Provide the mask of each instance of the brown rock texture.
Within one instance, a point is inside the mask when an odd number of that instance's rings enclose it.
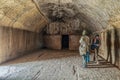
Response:
[[[56,49],[60,50],[61,48],[61,44],[62,46],[61,41],[61,35],[44,35],[44,46],[47,48],[52,49]]]
[[[79,45],[80,35],[70,35],[69,48],[69,50],[79,50],[79,47],[80,43]]]
[[[83,30],[84,29],[88,27],[89,25],[88,26],[85,22],[78,19],[66,19],[66,21],[64,22],[52,22],[47,26],[46,27],[44,31],[45,34],[50,35],[79,35],[77,34],[81,35]],[[91,30],[90,32],[87,28],[86,31],[87,29],[88,33],[91,33]]]
[[[99,33],[101,37],[101,46],[99,51],[99,55],[103,57],[104,59],[113,64],[120,68],[120,52],[119,54],[120,50],[119,52],[120,46],[119,48],[120,44],[120,42],[119,35],[120,37],[119,31],[120,33],[119,29],[120,30],[119,28],[115,29],[116,28],[112,28],[107,30],[106,30],[100,33]]]
[[[120,34],[119,35],[120,29],[120,0],[0,0],[0,39],[1,37],[0,44],[0,52],[1,50],[0,61],[2,62],[6,60],[11,59],[18,56],[19,52],[24,52],[40,47],[39,44],[42,44],[42,42],[39,43],[39,38],[42,38],[36,33],[31,33],[34,32],[39,32],[41,35],[43,31],[42,31],[45,26],[48,25],[47,27],[46,33],[53,36],[45,36],[45,46],[49,48],[57,49],[61,49],[61,38],[60,34],[66,34],[70,35],[71,34],[73,35],[77,33],[81,33],[82,30],[85,29],[92,33],[97,31],[100,35],[102,43],[100,48],[100,52],[99,54],[108,61],[120,67],[120,53],[119,49],[120,43],[119,45],[120,38],[119,40]],[[77,42],[73,41],[70,42],[72,42],[70,48],[73,49],[77,49],[77,48],[73,43],[77,44],[78,38],[75,38]],[[74,20],[78,20],[79,23],[76,23],[77,21],[74,22]],[[7,27],[5,28],[2,27]],[[15,29],[12,28],[17,28]]]
[[[58,7],[56,10],[56,6],[53,6],[51,7],[50,3],[51,4],[62,5],[67,4],[71,6],[71,8],[69,14],[73,13],[73,14],[77,15],[78,18],[84,21],[86,21],[84,22],[90,26],[88,27],[87,27],[90,31],[94,31],[98,30],[97,31],[105,29],[111,25],[110,23],[112,23],[112,25],[115,24],[118,28],[119,26],[119,21],[120,21],[118,17],[120,13],[120,0],[108,0],[110,1],[103,0],[105,1],[101,0],[83,0],[85,1],[81,0],[43,0],[45,1],[41,0],[34,0],[35,2],[38,6],[43,11],[46,16],[47,14],[48,9],[49,11],[49,7],[51,10],[51,8],[53,9],[54,8],[53,12],[56,11],[57,11]],[[47,5],[45,4],[49,4],[47,8],[43,7],[45,6],[42,7],[41,5]],[[75,9],[77,9],[77,13],[76,13],[73,6],[77,7]],[[66,9],[66,5],[65,7],[61,7],[64,8],[61,10],[65,10]],[[47,9],[47,11],[46,11],[43,10]],[[68,7],[67,11],[69,9]],[[58,15],[60,15],[59,13]]]
[[[120,69],[120,29],[116,29],[115,32],[115,44],[114,42],[115,46],[115,63]]]
[[[4,27],[0,27],[0,63],[7,61],[11,59],[15,58],[24,54],[27,54],[27,52],[30,52],[34,50],[40,49],[42,46],[42,40],[41,36],[37,33],[32,33],[34,32],[27,31],[16,29]]]
[[[9,27],[16,28],[20,29],[25,30],[36,32],[38,32],[45,26],[47,22],[43,15],[41,13],[32,1],[33,0],[8,0],[10,1],[6,0],[0,0],[0,26],[5,27]]]

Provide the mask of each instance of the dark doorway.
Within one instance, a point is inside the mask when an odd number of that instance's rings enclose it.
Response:
[[[62,35],[62,49],[68,49],[69,47],[69,36],[67,35]]]

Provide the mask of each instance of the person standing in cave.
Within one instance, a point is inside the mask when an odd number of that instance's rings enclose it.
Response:
[[[82,33],[82,35],[79,41],[80,44],[79,49],[80,54],[82,57],[82,63],[83,67],[88,67],[86,66],[89,61],[89,38],[86,34],[86,33],[85,29]]]
[[[95,49],[94,48],[95,52],[94,57],[97,64],[99,64],[98,58],[99,48],[101,44],[101,42],[100,38],[98,34],[96,34],[94,40],[93,38],[93,42]]]

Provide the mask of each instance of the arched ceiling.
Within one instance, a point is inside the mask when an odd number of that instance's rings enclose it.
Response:
[[[69,7],[69,11],[68,11],[70,15],[74,17],[76,15],[77,15],[77,17],[85,22],[89,25],[91,25],[88,28],[89,30],[94,31],[103,30],[107,28],[112,25],[119,27],[118,25],[120,25],[120,17],[119,20],[116,18],[119,18],[115,16],[117,15],[118,17],[120,14],[120,0],[34,0],[34,2],[38,5],[39,9],[40,7],[43,13],[44,11],[44,14],[48,16],[49,15],[49,11],[54,10],[52,13],[53,15],[56,10],[57,12],[56,7],[56,5],[60,6],[66,4],[71,4],[75,6],[77,8],[74,9],[73,7],[71,7],[71,11],[70,13],[70,9]],[[62,9],[64,12],[62,13],[66,13],[65,12],[65,9]],[[46,7],[47,4],[50,7]],[[51,9],[47,11],[46,10],[46,9]],[[77,10],[77,12],[76,14],[75,9]],[[53,6],[54,4],[55,6],[55,7]],[[64,8],[66,8],[65,6]],[[117,19],[117,23],[116,21]]]
[[[110,25],[114,26],[116,28],[120,28],[120,14],[118,15],[116,15],[112,17],[109,21]]]
[[[52,15],[47,13],[50,13],[46,11],[48,11],[53,10],[55,17],[57,15],[57,18],[61,18],[61,16],[64,17],[64,16],[69,19],[70,18],[75,17],[79,18],[79,19],[84,21],[85,23],[89,25],[90,26],[86,28],[90,30],[91,31],[95,31],[102,30],[107,28],[111,25],[116,26],[114,27],[120,28],[120,0],[0,0],[0,26],[3,27],[9,27],[21,29],[30,31],[39,32],[47,23],[47,21],[46,16],[49,20],[50,19],[48,15]],[[57,10],[61,9],[61,12],[59,13],[58,14],[56,10],[56,9],[57,8]],[[45,7],[46,4],[49,4],[50,8]],[[51,6],[51,4],[57,5],[57,7],[55,8],[54,6]],[[58,7],[62,5],[62,7]],[[44,15],[42,14],[43,12],[44,14]],[[67,4],[67,8],[66,6]]]
[[[3,27],[9,27],[21,29],[35,32],[39,32],[42,27],[44,27],[46,25],[47,21],[45,18],[39,11],[35,5],[32,1],[33,0],[0,0],[0,26]]]

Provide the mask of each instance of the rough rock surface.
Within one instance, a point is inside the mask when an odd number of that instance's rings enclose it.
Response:
[[[41,35],[40,34],[29,31],[25,31],[23,30],[10,28],[4,27],[0,27],[0,63],[2,63],[9,60],[17,57],[27,53],[28,51],[30,52],[34,50],[42,48],[43,44],[43,39],[41,37],[43,36]]]
[[[33,0],[0,0],[0,28],[1,26],[8,27],[9,27],[21,29],[35,32],[39,32],[45,25],[47,21],[46,20],[45,18],[38,9],[32,1]]]
[[[30,55],[25,56],[16,60],[14,60],[10,62],[6,63],[6,66],[4,63],[4,66],[0,66],[0,80],[120,80],[120,72],[117,68],[113,67],[99,68],[82,68],[81,66],[82,62],[78,52],[62,51],[43,50],[42,50],[39,52],[37,52]],[[11,65],[7,65],[10,64],[11,62]],[[101,65],[96,65],[99,66]],[[21,63],[22,62],[24,63]],[[18,64],[15,64],[16,63]]]
[[[120,13],[120,0],[33,0],[37,3],[36,4],[40,5],[38,7],[45,9],[43,8],[45,7],[41,7],[42,4],[52,3],[61,5],[64,4],[71,4],[77,7],[77,11],[80,12],[75,15],[78,15],[79,19],[81,19],[86,22],[86,23],[90,25],[88,28],[90,28],[88,29],[94,31],[98,30],[102,30],[110,26],[111,25],[110,22],[116,26],[119,27],[118,25],[119,25],[120,18],[118,18],[118,17]],[[76,12],[72,9],[73,7],[71,9],[72,13],[75,13]],[[53,12],[58,10],[56,9],[56,7]],[[52,9],[54,7],[53,5]],[[47,13],[46,11],[45,14]],[[71,12],[69,12],[70,13],[71,15]],[[65,6],[64,8],[66,8]],[[49,8],[49,5],[48,6]]]
[[[76,14],[78,18],[82,20],[87,24],[89,25],[88,29],[93,31],[100,30],[107,28],[111,25],[112,25],[118,28],[120,23],[120,0],[107,0],[109,1],[103,0],[67,0],[8,0],[1,0],[0,3],[0,26],[9,27],[17,28],[31,31],[35,31],[39,32],[40,29],[44,26],[45,26],[46,22],[45,16],[43,16],[40,10],[41,9],[45,10],[44,6],[43,8],[39,7],[43,4],[46,4],[51,3],[57,5],[58,5],[56,8],[50,7],[54,9],[53,10],[53,12],[58,14],[57,16],[56,14],[54,15],[59,17],[62,15],[60,14],[65,15],[70,17],[74,17]],[[58,4],[62,5],[66,4],[64,5],[68,4],[66,8],[66,6],[58,7],[60,6]],[[64,14],[59,10],[58,10],[59,8],[62,9],[63,12],[65,12]],[[44,12],[43,10],[42,12]],[[76,8],[73,8],[74,7]],[[46,13],[47,15],[47,12]]]

